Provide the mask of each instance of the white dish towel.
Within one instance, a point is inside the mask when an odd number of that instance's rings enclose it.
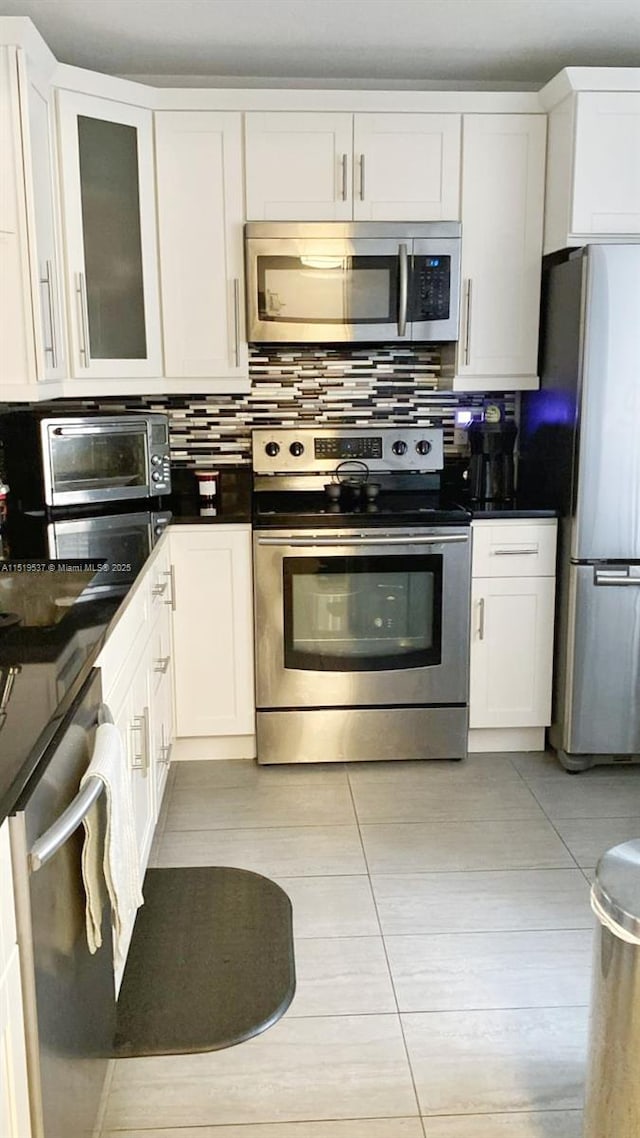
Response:
[[[104,723],[97,728],[92,760],[81,780],[82,787],[90,777],[101,779],[106,799],[106,833],[100,873],[100,828],[98,822],[98,802],[93,806],[83,820],[85,835],[82,856],[82,872],[86,895],[86,916],[87,938],[90,952],[95,953],[102,943],[101,929],[103,904],[102,879],[106,884],[111,903],[114,934],[114,953],[117,964],[122,960],[123,936],[130,927],[137,908],[143,903],[140,879],[133,807],[125,751],[120,731],[114,723]]]

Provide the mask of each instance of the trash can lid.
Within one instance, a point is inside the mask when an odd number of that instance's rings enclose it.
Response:
[[[610,919],[635,938],[640,938],[640,840],[633,840],[614,847],[604,854],[597,865],[593,892],[602,910]]]

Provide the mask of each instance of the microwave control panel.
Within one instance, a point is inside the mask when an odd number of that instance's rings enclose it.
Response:
[[[451,270],[451,259],[448,255],[436,256],[425,256],[419,255],[414,258],[414,281],[412,321],[421,321],[448,320],[450,315]]]

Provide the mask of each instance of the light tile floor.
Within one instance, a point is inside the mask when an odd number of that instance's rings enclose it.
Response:
[[[571,777],[548,755],[477,755],[462,763],[392,763],[259,768],[251,762],[196,762],[177,764],[172,774],[152,856],[155,866],[225,864],[253,869],[277,880],[292,898],[298,984],[294,1001],[283,1019],[266,1033],[234,1048],[209,1054],[116,1061],[106,1106],[103,1138],[580,1138],[593,922],[589,906],[589,881],[600,854],[611,845],[640,835],[640,768],[599,769]]]

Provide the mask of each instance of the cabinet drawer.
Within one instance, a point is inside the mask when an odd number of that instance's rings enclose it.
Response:
[[[483,522],[473,522],[473,533],[472,577],[480,577],[555,576],[557,524],[554,518],[548,521],[532,523],[527,521]]]

